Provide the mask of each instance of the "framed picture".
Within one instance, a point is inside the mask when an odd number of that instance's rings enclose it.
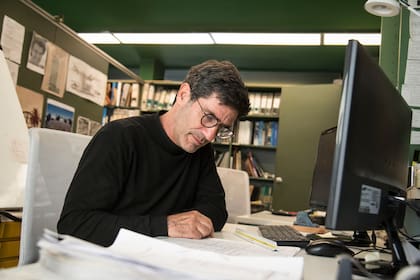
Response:
[[[72,130],[74,116],[74,112],[75,112],[74,108],[70,106],[57,101],[52,99],[47,99],[47,104],[44,121],[44,127],[47,128],[65,131],[71,132]]]

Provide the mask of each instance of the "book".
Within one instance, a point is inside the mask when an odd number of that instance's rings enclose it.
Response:
[[[143,86],[142,90],[141,99],[141,103],[140,107],[142,111],[146,111],[147,109],[147,101],[150,84],[149,83],[145,83]]]
[[[253,138],[253,142],[252,144],[256,145],[260,145],[260,146],[265,144],[266,132],[266,127],[264,121],[260,120],[254,122]]]
[[[261,114],[261,94],[259,93],[254,93],[254,106],[252,112],[252,114]]]
[[[247,145],[252,143],[253,129],[253,122],[248,120],[244,120],[246,121],[240,121],[238,126],[237,137],[237,142],[240,144],[245,144]]]
[[[270,122],[265,122],[265,128],[266,132],[265,141],[264,145],[269,146],[273,146],[273,147],[277,146],[277,140],[278,126],[278,122],[276,121],[268,121]]]
[[[119,106],[123,107],[127,107],[128,106],[131,90],[131,84],[129,83],[122,83],[122,92],[120,98],[121,98],[120,101]]]
[[[132,86],[131,96],[130,107],[139,107],[139,95],[140,87],[138,83],[133,83]]]
[[[148,88],[146,103],[146,110],[153,110],[154,108],[154,104],[155,86],[151,84],[150,84]]]
[[[219,164],[217,166],[221,167],[230,168],[231,166],[231,162],[230,155],[229,151],[227,151],[223,153],[223,155],[220,160]]]
[[[273,115],[278,115],[279,113],[281,100],[281,96],[280,93],[275,93],[273,97],[272,112]]]
[[[271,141],[271,146],[275,147],[277,146],[278,138],[278,122],[276,121],[272,121],[271,124],[271,136],[270,143]]]
[[[122,91],[122,82],[116,82],[115,99],[115,106],[120,106],[120,102]]]

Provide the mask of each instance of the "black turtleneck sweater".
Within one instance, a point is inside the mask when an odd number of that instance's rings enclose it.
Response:
[[[167,215],[192,210],[196,210],[210,218],[216,231],[220,231],[226,221],[227,215],[223,189],[217,173],[211,144],[206,145],[194,153],[187,153],[171,141],[164,131],[159,119],[159,114],[124,119],[112,122],[105,126],[96,134],[88,145],[83,154],[68,191],[58,225],[58,232],[71,235],[104,246],[112,245],[121,227],[151,236],[167,236]]]

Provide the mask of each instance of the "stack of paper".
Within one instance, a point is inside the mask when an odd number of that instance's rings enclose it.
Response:
[[[107,248],[101,247],[73,237],[59,235],[47,231],[39,242],[40,252],[40,263],[49,270],[59,275],[64,279],[196,279],[302,279],[303,267],[303,257],[283,257],[275,255],[268,251],[271,255],[265,256],[255,254],[238,256],[234,254],[225,254],[190,248],[122,229],[119,233],[113,245]],[[229,246],[229,241],[223,240],[223,246]],[[237,247],[237,241],[232,241]],[[245,242],[243,246],[249,246]]]

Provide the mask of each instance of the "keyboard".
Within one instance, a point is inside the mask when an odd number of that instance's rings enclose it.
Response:
[[[272,240],[276,242],[278,246],[292,246],[304,248],[306,247],[310,240],[310,239],[305,236],[296,230],[292,226],[286,225],[260,225],[258,227],[263,237]]]

